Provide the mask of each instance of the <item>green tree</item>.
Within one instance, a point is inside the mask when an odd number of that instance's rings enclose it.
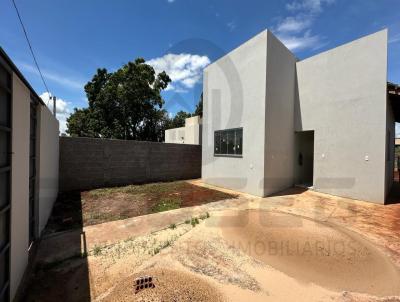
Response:
[[[114,72],[109,72],[105,69],[98,69],[92,80],[85,85],[85,90],[89,103],[89,107],[84,109],[75,109],[73,114],[67,120],[67,133],[73,136],[82,136],[127,139],[159,141],[163,139],[166,113],[162,108],[164,101],[161,96],[161,91],[167,87],[171,80],[164,71],[156,75],[153,67],[145,63],[145,59],[140,58],[126,64]]]
[[[180,111],[176,113],[176,115],[172,118],[171,118],[168,124],[168,128],[167,129],[173,128],[184,127],[185,125],[185,119],[190,117],[192,116],[191,114],[184,111]]]
[[[195,116],[199,115],[201,118],[203,115],[203,93],[202,91],[198,104],[197,103],[196,107],[195,111],[193,115]]]
[[[91,129],[94,128],[89,124],[93,121],[90,117],[90,112],[89,108],[77,109],[76,107],[73,114],[67,119],[67,133],[74,137],[99,137],[94,133],[93,133]]]

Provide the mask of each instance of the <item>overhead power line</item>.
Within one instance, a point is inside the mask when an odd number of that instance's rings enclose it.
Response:
[[[31,53],[37,69],[39,73],[46,90],[50,97],[50,93],[48,87],[41,71],[38,63],[33,50],[32,46],[28,37],[27,32],[24,25],[21,17],[19,11],[15,2],[15,0],[11,0],[13,4],[17,14],[19,20],[24,33],[26,39]]]

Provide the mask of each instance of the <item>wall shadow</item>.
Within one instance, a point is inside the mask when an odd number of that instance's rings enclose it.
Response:
[[[304,187],[293,186],[293,187],[286,189],[282,191],[277,192],[270,195],[267,196],[269,197],[283,196],[290,195],[295,195],[303,193],[309,189]]]
[[[19,301],[41,301],[45,302],[62,301],[74,301],[85,302],[91,300],[86,238],[83,229],[82,204],[81,193],[76,191],[67,193],[60,194],[53,208],[51,216],[38,244],[38,249],[35,257],[33,261],[32,269],[28,272],[27,283]]]
[[[392,186],[388,195],[385,202],[385,205],[392,204],[399,204],[400,202],[400,186],[399,175],[398,171],[395,171],[394,174],[394,180]]]

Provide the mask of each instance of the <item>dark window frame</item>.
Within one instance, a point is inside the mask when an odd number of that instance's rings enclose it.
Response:
[[[235,128],[223,129],[214,131],[214,140],[213,151],[214,157],[228,157],[239,158],[243,158],[243,127],[239,127]],[[234,146],[238,144],[237,143],[236,140],[238,136],[237,134],[240,133],[241,135],[241,148],[240,153],[236,153],[237,149],[234,148],[235,154],[229,153],[229,148],[228,144],[229,134],[233,132],[234,134]],[[226,146],[226,153],[217,153],[216,150],[216,141],[217,135],[219,138],[219,148],[220,152],[222,151],[221,142],[222,137],[224,137],[227,139]]]

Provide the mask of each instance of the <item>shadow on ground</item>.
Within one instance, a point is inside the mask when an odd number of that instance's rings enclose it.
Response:
[[[61,227],[57,229],[50,229],[51,223],[46,227],[45,234],[40,241],[33,268],[28,278],[28,283],[24,292],[22,301],[38,301],[43,302],[66,301],[74,301],[83,302],[90,301],[90,287],[85,234],[83,231],[82,216],[82,201],[79,192],[73,192],[59,197],[70,203],[71,215],[72,219],[68,219],[64,222],[65,228]],[[60,215],[61,208],[58,201],[53,209],[52,220],[56,220],[65,215]],[[57,242],[57,236],[67,236],[68,240],[64,241],[69,243],[62,245],[55,245],[51,243]],[[74,231],[64,231],[64,229],[71,228],[73,225]]]

